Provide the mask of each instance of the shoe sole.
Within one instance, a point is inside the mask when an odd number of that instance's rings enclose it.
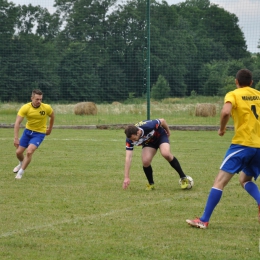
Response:
[[[188,224],[189,225],[196,228],[205,229],[208,227],[206,226],[201,226],[196,223],[193,222],[189,220],[186,220],[186,221]]]

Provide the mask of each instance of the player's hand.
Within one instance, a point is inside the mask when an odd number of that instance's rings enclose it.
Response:
[[[52,130],[48,128],[47,127],[46,134],[46,135],[50,135]]]
[[[126,189],[130,184],[130,179],[129,178],[125,178],[123,184],[123,189]]]
[[[14,141],[14,145],[17,149],[19,146],[19,138],[15,138]]]
[[[225,134],[226,130],[227,129],[223,130],[220,129],[219,128],[218,133],[219,136],[223,136]]]

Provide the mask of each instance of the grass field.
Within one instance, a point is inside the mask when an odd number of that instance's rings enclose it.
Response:
[[[149,192],[145,191],[146,180],[142,171],[140,156],[140,147],[135,148],[131,174],[131,184],[128,190],[122,190],[125,151],[124,130],[68,130],[54,129],[52,134],[48,136],[34,155],[33,160],[21,180],[15,180],[12,171],[17,162],[13,145],[13,129],[0,129],[1,148],[0,153],[1,162],[0,215],[1,220],[0,237],[0,259],[25,260],[65,260],[147,260],[224,259],[259,259],[260,226],[257,220],[257,208],[254,201],[238,184],[238,175],[234,177],[228,185],[219,204],[214,212],[208,230],[202,230],[189,227],[184,221],[188,218],[193,218],[202,214],[207,196],[226,150],[229,145],[233,132],[229,130],[224,137],[219,137],[215,131],[172,131],[171,140],[173,154],[178,158],[185,172],[193,177],[196,185],[190,190],[181,190],[178,184],[178,175],[158,153],[153,162],[156,190]]]
[[[166,118],[168,123],[171,125],[218,125],[219,121],[219,115],[223,102],[223,97],[197,97],[195,98],[175,98],[163,100],[162,102],[157,102],[151,101],[150,110],[150,118]],[[51,104],[55,112],[56,117],[55,120],[55,125],[92,125],[115,124],[123,124],[134,123],[147,118],[147,105],[145,100],[138,100],[131,104],[123,104],[119,103],[113,104],[97,104],[97,108],[98,112],[97,115],[84,116],[74,115],[74,108],[75,104]],[[0,103],[0,124],[13,124],[17,113],[22,104],[14,103]],[[210,103],[215,105],[216,109],[216,116],[208,117],[201,117],[195,116],[196,105],[202,103]]]

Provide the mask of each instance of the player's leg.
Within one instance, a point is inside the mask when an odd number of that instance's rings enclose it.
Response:
[[[194,219],[195,220],[186,220],[187,223],[192,226],[205,229],[208,225],[211,216],[215,208],[219,202],[221,198],[223,191],[224,188],[230,180],[234,175],[229,173],[222,170],[220,170],[214,182],[213,186],[210,191],[205,207],[202,217]]]
[[[23,174],[24,174],[25,169],[27,168],[30,163],[32,159],[33,154],[40,145],[44,139],[45,135],[45,134],[40,133],[36,133],[31,131],[29,145],[27,148],[26,155],[23,160],[21,167],[18,172],[15,178],[17,179],[21,179]]]
[[[24,156],[23,154],[26,148],[21,146],[19,146],[16,150],[16,156],[19,162],[19,163],[15,168],[14,166],[13,172],[16,173],[19,171],[22,165],[23,159],[24,161]]]
[[[260,223],[260,192],[258,186],[252,181],[253,177],[257,179],[260,173],[260,159],[259,161],[260,155],[260,149],[256,149],[256,153],[255,154],[246,167],[241,172],[239,178],[240,183],[243,188],[247,191],[249,195],[253,197],[257,204],[258,208],[258,219]]]
[[[30,144],[27,149],[26,153],[26,157],[25,155],[22,165],[22,169],[25,170],[31,161],[32,159],[33,154],[38,147],[36,145],[32,144]]]
[[[18,148],[16,150],[16,156],[19,161],[19,163],[13,170],[14,173],[16,173],[21,169],[22,163],[24,159],[24,152],[27,147],[28,147],[30,139],[30,136],[28,135],[28,131],[29,130],[25,129],[20,139]]]
[[[227,185],[230,180],[234,175],[235,174],[231,174],[222,170],[220,170],[216,178],[209,194],[207,202],[205,207],[204,212],[200,220],[204,222],[209,222],[209,220],[214,209],[216,207],[220,200],[223,192],[224,187]]]
[[[159,145],[160,151],[163,157],[168,161],[171,166],[171,167],[175,169],[179,175],[179,176],[182,180],[181,187],[182,189],[186,189],[189,184],[189,180],[186,177],[185,173],[184,173],[180,164],[177,158],[173,156],[170,150],[170,144],[167,142],[164,142]]]
[[[239,172],[246,167],[252,158],[255,153],[254,149],[239,145],[233,145],[233,143],[227,151],[224,159],[220,167],[220,170],[215,180],[208,197],[204,212],[201,218],[199,218],[192,220],[186,220],[186,222],[192,226],[202,228],[207,228],[209,220],[215,208],[219,202],[221,198],[222,194],[224,188],[230,180],[234,175],[234,174]]]
[[[256,202],[259,209],[259,223],[260,221],[260,192],[258,187],[252,180],[253,177],[252,176],[248,176],[243,172],[241,172],[240,175],[239,181],[243,188],[247,191],[249,195],[253,197]]]
[[[32,156],[35,151],[38,147],[33,144],[30,144],[27,149],[26,154],[27,155],[23,157],[25,158],[23,159],[21,167],[18,172],[15,178],[17,179],[21,179],[23,174],[24,174],[24,172],[27,167],[31,161],[32,160]]]
[[[16,156],[19,161],[22,162],[24,158],[24,154],[23,154],[26,148],[21,146],[19,146],[16,150]]]
[[[153,174],[152,165],[151,167],[152,160],[155,155],[157,151],[155,148],[146,146],[142,148],[142,159],[143,169],[145,174],[148,181],[147,191],[148,190],[154,189],[154,185]]]

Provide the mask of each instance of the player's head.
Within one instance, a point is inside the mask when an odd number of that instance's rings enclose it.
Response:
[[[133,125],[130,125],[125,128],[125,133],[127,138],[131,138],[132,135],[137,135],[138,129],[139,131],[138,127],[137,127]]]
[[[251,71],[250,71],[247,69],[242,69],[238,71],[236,75],[236,80],[240,87],[251,86],[253,82],[252,79],[252,75]]]
[[[41,105],[42,99],[43,94],[41,90],[37,89],[36,89],[32,91],[32,95],[31,98],[33,107],[37,108],[38,107]]]
[[[37,94],[38,95],[43,95],[42,91],[39,89],[34,89],[32,92],[32,97]]]

